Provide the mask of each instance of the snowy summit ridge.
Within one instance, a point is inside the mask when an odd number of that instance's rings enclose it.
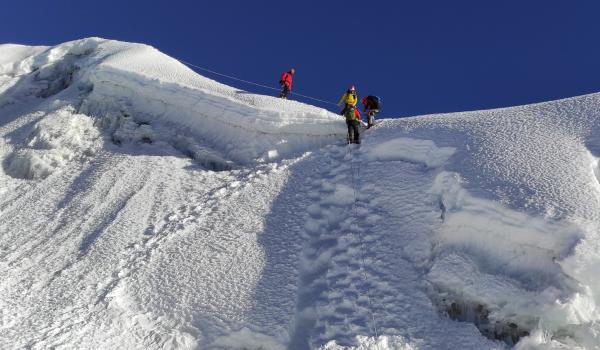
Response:
[[[344,129],[331,122],[336,119],[331,113],[318,108],[292,103],[287,104],[289,113],[281,114],[283,102],[258,95],[251,95],[197,75],[181,63],[146,45],[123,43],[96,38],[91,38],[48,48],[16,48],[12,46],[5,47],[4,51],[15,51],[15,60],[2,64],[2,70],[13,76],[32,72],[31,76],[19,80],[16,86],[6,89],[7,97],[18,98],[22,86],[26,85],[32,94],[38,97],[65,96],[68,88],[70,97],[78,100],[77,111],[90,115],[100,115],[114,121],[121,121],[135,111],[137,122],[148,123],[157,120],[188,131],[186,136],[200,138],[213,145],[213,152],[209,152],[204,145],[190,145],[189,153],[199,152],[198,157],[204,157],[215,166],[224,166],[233,162],[245,164],[260,158],[268,159],[276,155],[284,156],[299,149],[307,149],[323,143],[322,139],[338,136]],[[308,143],[304,136],[308,131],[315,139]],[[42,51],[37,54],[25,56],[35,49]],[[124,137],[141,137],[137,134]],[[126,133],[134,130],[122,130]]]
[[[50,47],[0,45],[0,315],[0,348],[253,349],[448,349],[597,349],[600,345],[600,281],[600,179],[597,159],[600,153],[600,94],[596,94],[533,105],[482,111],[383,120],[365,134],[362,146],[344,145],[345,127],[342,117],[310,105],[244,92],[198,75],[179,62],[146,45],[90,38]]]

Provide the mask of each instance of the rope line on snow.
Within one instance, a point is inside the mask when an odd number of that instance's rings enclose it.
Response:
[[[352,207],[354,219],[358,222],[358,217],[357,206],[358,202],[357,187],[357,181],[355,177],[354,159],[354,155],[351,149],[353,147],[349,145],[348,148],[348,153],[351,155],[350,164],[352,176],[352,184],[354,196],[354,201]],[[359,262],[361,268],[364,281],[368,285],[369,282],[365,267],[365,245],[364,241],[363,236],[359,230],[357,230],[360,244],[361,246],[361,254]],[[372,331],[375,336],[375,344],[379,350],[379,345],[377,341],[378,337],[379,337],[378,333],[377,324],[374,311],[373,310],[373,304],[370,295],[368,287],[366,295],[369,305],[369,312],[371,313]],[[360,167],[357,167],[357,177],[360,177]]]
[[[224,77],[241,82],[272,90],[277,91],[281,91],[281,88],[277,88],[242,79],[237,77],[217,72],[213,70],[190,63],[179,59],[175,59],[183,64],[187,66],[196,68],[210,73]],[[291,91],[290,93],[304,98],[328,104],[337,106],[337,104],[330,101],[328,101]]]

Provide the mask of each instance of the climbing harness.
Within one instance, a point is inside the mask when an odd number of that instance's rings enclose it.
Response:
[[[241,82],[252,85],[276,91],[280,91],[280,88],[276,88],[269,86],[246,80],[214,71],[207,68],[203,67],[184,61],[185,60],[175,59],[179,62],[187,66],[191,67],[224,77]],[[308,99],[321,102],[326,104],[333,105],[337,106],[337,104],[332,102],[305,95],[295,92],[291,92],[295,95]]]

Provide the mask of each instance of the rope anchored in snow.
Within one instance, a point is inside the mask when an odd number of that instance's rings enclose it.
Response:
[[[182,60],[176,59],[181,63],[187,66],[191,67],[208,72],[213,74],[231,79],[237,81],[271,90],[277,91],[281,91],[281,89],[270,86],[265,85],[250,81],[239,78],[214,71],[204,67],[202,67]],[[295,92],[291,92],[295,95],[308,99],[320,102],[331,105],[337,106],[337,104],[332,102],[305,95]]]

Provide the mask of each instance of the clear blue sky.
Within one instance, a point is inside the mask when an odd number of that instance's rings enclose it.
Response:
[[[42,0],[38,1],[8,1],[0,14],[0,42],[50,45],[90,36],[147,43],[170,55],[223,73],[274,86],[283,70],[293,66],[297,70],[294,87],[298,92],[334,102],[350,84],[356,84],[359,95],[376,94],[384,99],[384,115],[389,117],[490,108],[537,102],[600,91],[600,0],[505,0],[501,1],[463,0],[311,1],[239,1],[221,0],[199,1],[138,1],[118,0],[93,1]],[[269,94],[274,92],[257,89],[206,74],[224,83],[251,91]]]

